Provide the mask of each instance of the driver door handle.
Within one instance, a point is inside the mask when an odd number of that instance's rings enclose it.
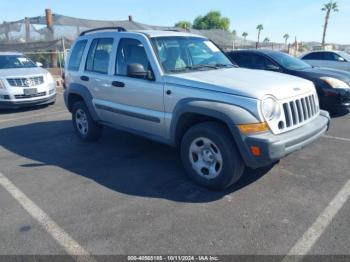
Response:
[[[89,81],[89,77],[87,76],[82,76],[79,78],[83,81]]]
[[[122,88],[125,87],[125,83],[117,81],[113,81],[112,84],[113,86]]]

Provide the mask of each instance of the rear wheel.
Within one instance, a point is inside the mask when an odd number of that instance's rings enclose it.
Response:
[[[194,126],[187,131],[182,140],[181,147],[181,155],[184,166],[189,176],[199,184],[208,188],[216,190],[221,190],[226,188],[237,182],[242,175],[245,167],[240,155],[236,148],[235,144],[231,135],[225,126],[219,123],[213,122],[206,122]]]
[[[83,101],[78,101],[73,105],[72,114],[72,121],[77,135],[84,141],[93,141],[97,140],[101,137],[102,131],[102,126],[98,124],[94,121],[93,120],[89,112],[87,107]]]

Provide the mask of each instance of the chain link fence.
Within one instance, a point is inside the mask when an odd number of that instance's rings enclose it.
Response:
[[[58,72],[62,73],[67,52],[74,40],[82,31],[102,27],[122,27],[128,30],[161,30],[184,31],[205,36],[214,42],[225,51],[229,51],[235,49],[253,49],[257,48],[256,42],[245,39],[234,35],[228,31],[216,29],[214,30],[207,30],[181,29],[173,27],[157,26],[143,24],[135,21],[129,16],[128,20],[116,21],[104,21],[83,19],[52,13],[50,9],[46,9],[45,16],[29,17],[16,21],[0,23],[0,51],[15,51],[24,53],[34,61],[42,63],[45,68],[55,68]],[[269,42],[259,43],[259,48],[275,50],[287,52],[295,55],[299,52],[298,48],[293,46]]]

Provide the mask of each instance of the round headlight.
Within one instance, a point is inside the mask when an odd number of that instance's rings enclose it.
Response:
[[[272,97],[268,97],[264,99],[262,103],[262,113],[265,119],[269,121],[275,118],[278,118],[280,114],[280,107],[277,101]]]

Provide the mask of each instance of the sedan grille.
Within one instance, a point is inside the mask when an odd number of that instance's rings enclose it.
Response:
[[[33,94],[29,95],[15,95],[15,98],[18,99],[22,99],[31,98],[45,96],[46,94],[46,92],[42,92],[40,93]]]
[[[8,78],[7,80],[9,84],[10,85],[16,87],[30,87],[40,85],[44,83],[44,77],[42,76],[37,76],[37,77],[19,78]]]
[[[285,117],[286,123],[286,127],[288,128],[299,125],[303,123],[317,115],[319,111],[318,105],[316,103],[315,95],[312,95],[301,98],[295,99],[295,100],[283,103],[283,109]]]

